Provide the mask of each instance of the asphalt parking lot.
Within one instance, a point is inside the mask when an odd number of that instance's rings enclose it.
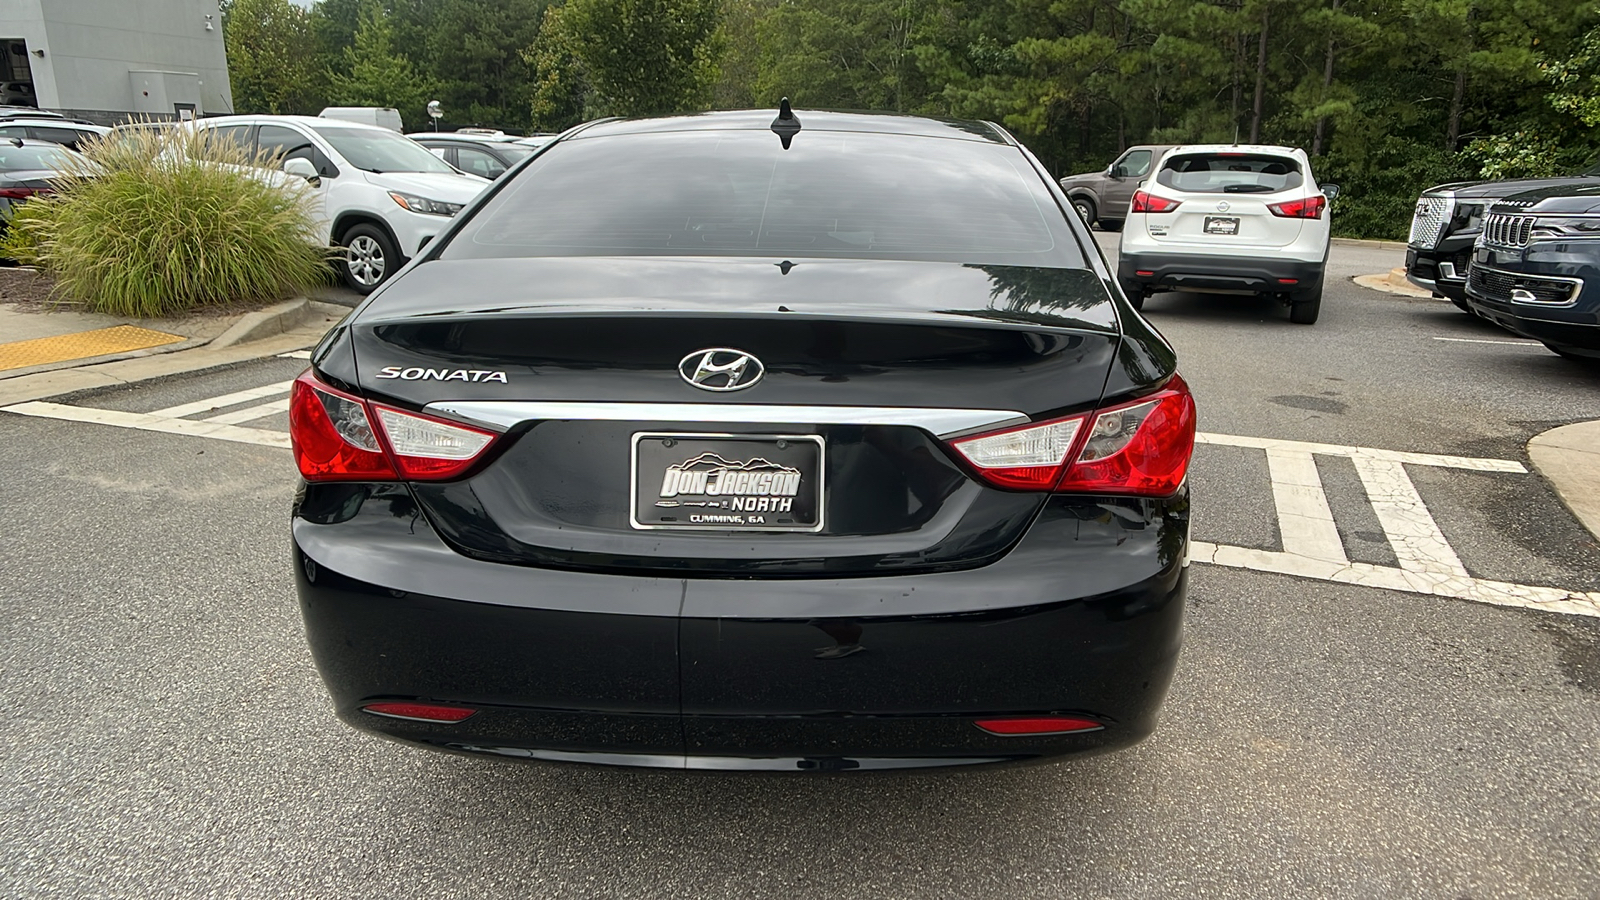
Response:
[[[1397,265],[1399,252],[1336,246],[1320,323],[1298,327],[1266,300],[1157,294],[1145,313],[1177,346],[1206,434],[1193,467],[1195,555],[1185,653],[1157,735],[1126,752],[1028,768],[887,776],[764,777],[571,768],[439,755],[356,734],[334,719],[305,647],[288,568],[287,508],[295,482],[279,401],[303,360],[277,356],[201,374],[52,399],[54,414],[1,414],[0,605],[11,624],[0,639],[5,754],[0,760],[0,897],[980,897],[1595,897],[1600,888],[1600,616],[1599,548],[1527,463],[1526,440],[1561,423],[1600,418],[1600,374],[1435,302],[1374,293],[1348,279]],[[1310,465],[1331,518],[1307,528],[1286,517],[1273,485]],[[1443,594],[1387,587],[1428,565],[1463,573]],[[1301,561],[1341,555],[1366,582],[1341,581]]]

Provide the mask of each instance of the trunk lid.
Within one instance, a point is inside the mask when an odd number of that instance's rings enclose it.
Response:
[[[502,562],[553,567],[715,575],[810,576],[916,571],[983,564],[1006,552],[1038,511],[1045,495],[996,490],[971,478],[940,438],[1095,407],[1120,344],[1106,285],[1091,271],[924,263],[803,260],[783,266],[756,260],[548,258],[425,263],[378,295],[350,326],[360,389],[380,401],[508,430],[497,453],[464,480],[411,486],[433,524],[460,553]],[[757,358],[765,373],[747,389],[708,392],[685,380],[704,351],[726,347]],[[474,294],[459,291],[470,267]]]
[[[1208,251],[1286,246],[1297,240],[1305,220],[1274,215],[1267,205],[1299,198],[1303,191],[1280,194],[1209,193],[1172,195],[1183,202],[1173,213],[1146,215],[1146,226],[1152,238],[1165,243],[1196,245]],[[1214,222],[1237,218],[1236,232],[1229,234],[1206,230],[1208,219]]]

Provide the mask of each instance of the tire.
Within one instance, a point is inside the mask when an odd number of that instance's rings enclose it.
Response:
[[[401,265],[398,249],[384,230],[372,224],[360,223],[345,230],[337,243],[345,248],[340,267],[342,279],[348,287],[363,295],[369,294],[390,277]]]
[[[1073,208],[1087,228],[1092,228],[1096,220],[1096,207],[1092,200],[1085,198],[1072,198],[1071,203]]]
[[[1319,317],[1323,288],[1320,280],[1315,288],[1291,297],[1290,316],[1290,322],[1297,324],[1310,325],[1316,323]]]
[[[1099,222],[1101,229],[1108,232],[1119,232],[1123,230],[1125,220],[1120,219],[1106,220],[1102,219]]]

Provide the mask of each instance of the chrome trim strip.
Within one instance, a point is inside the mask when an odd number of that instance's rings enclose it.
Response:
[[[1566,284],[1570,288],[1568,298],[1560,301],[1518,300],[1513,297],[1507,301],[1515,305],[1530,306],[1545,308],[1565,308],[1575,306],[1585,284],[1582,279],[1559,276],[1539,275],[1512,272],[1493,267],[1474,264],[1474,268],[1480,268],[1486,272],[1492,272],[1509,278],[1530,281],[1540,281]]]
[[[1012,410],[898,407],[872,407],[730,404],[551,401],[495,401],[451,400],[428,403],[424,412],[458,418],[466,422],[506,429],[527,421],[556,420],[777,424],[810,425],[883,425],[919,427],[941,438],[1032,421],[1023,413]]]

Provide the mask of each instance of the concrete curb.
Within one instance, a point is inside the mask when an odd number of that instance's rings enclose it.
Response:
[[[265,338],[290,331],[304,322],[312,315],[311,300],[306,297],[299,297],[247,314],[210,342],[207,346],[218,349]]]
[[[1404,268],[1397,268],[1385,273],[1355,276],[1351,279],[1358,285],[1368,289],[1395,295],[1419,299],[1429,299],[1433,297],[1431,292],[1417,287],[1406,280]]]
[[[230,365],[312,347],[350,310],[327,304],[315,303],[310,306],[308,320],[294,328],[244,343],[221,347],[206,345],[172,353],[117,360],[53,371],[30,374],[0,381],[0,407],[86,390],[123,385]]]
[[[1550,483],[1563,503],[1596,538],[1600,540],[1600,420],[1572,424],[1556,428],[1537,435],[1530,440],[1527,447],[1532,464]]]
[[[1344,238],[1335,237],[1330,239],[1331,243],[1336,245],[1364,247],[1372,249],[1399,250],[1408,250],[1408,243],[1399,241]]]

